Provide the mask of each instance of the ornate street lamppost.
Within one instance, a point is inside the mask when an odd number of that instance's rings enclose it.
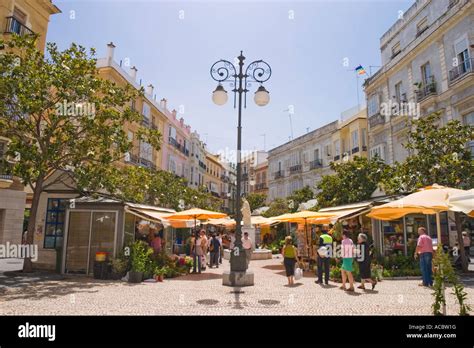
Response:
[[[254,95],[254,101],[259,106],[264,106],[268,104],[270,99],[269,93],[262,84],[270,78],[272,72],[270,65],[262,60],[254,61],[248,64],[244,74],[244,62],[245,58],[242,51],[237,58],[238,64],[238,72],[232,63],[226,60],[219,60],[212,65],[210,71],[211,76],[218,84],[212,95],[213,102],[218,105],[224,105],[228,99],[228,95],[222,84],[228,82],[234,94],[234,108],[238,108],[237,147],[237,176],[235,209],[236,219],[236,225],[234,249],[230,252],[230,272],[224,272],[223,281],[224,285],[239,286],[253,285],[253,273],[247,272],[247,264],[246,255],[242,245],[242,230],[241,223],[242,219],[241,206],[241,181],[242,177],[241,168],[241,126],[242,106],[246,109],[246,97],[248,89],[254,83],[260,84]]]

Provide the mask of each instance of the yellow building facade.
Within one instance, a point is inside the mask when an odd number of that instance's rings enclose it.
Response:
[[[24,35],[35,33],[39,36],[37,44],[40,51],[44,51],[46,42],[46,37],[50,16],[62,12],[49,0],[2,0],[0,3],[0,38],[8,40],[8,37],[13,33]]]
[[[352,160],[355,156],[362,157],[368,157],[367,115],[367,111],[365,107],[345,120],[341,120],[336,131],[332,135],[332,153],[334,154],[333,161],[336,162],[347,161]]]

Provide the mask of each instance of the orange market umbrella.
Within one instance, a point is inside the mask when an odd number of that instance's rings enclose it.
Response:
[[[446,187],[435,184],[434,185],[423,188],[418,191],[400,199],[378,206],[372,208],[370,213],[366,216],[381,220],[392,220],[400,218],[408,214],[416,213],[429,214],[436,214],[438,239],[438,243],[441,243],[441,227],[439,213],[445,211],[450,210],[448,203],[448,197],[451,195],[459,195],[465,193],[466,191],[458,189]]]
[[[280,217],[279,219],[280,221],[300,223],[304,223],[305,227],[305,237],[307,245],[308,256],[310,256],[310,248],[309,246],[310,242],[308,236],[307,225],[308,219],[314,220],[321,218],[326,218],[336,215],[333,213],[323,213],[312,211],[303,211],[291,214],[285,214],[288,216]]]
[[[185,220],[194,219],[194,227],[196,228],[197,224],[196,220],[202,220],[215,219],[227,217],[227,214],[202,209],[198,208],[194,208],[182,211],[165,216],[166,219],[171,221],[176,220]]]

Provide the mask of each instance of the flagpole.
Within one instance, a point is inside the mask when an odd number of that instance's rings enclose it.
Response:
[[[357,87],[356,85],[357,89],[357,96],[358,108],[360,108],[360,104],[359,89],[359,75],[360,74],[356,73],[356,81]]]

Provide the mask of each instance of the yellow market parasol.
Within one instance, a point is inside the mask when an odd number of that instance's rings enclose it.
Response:
[[[448,199],[448,205],[451,211],[455,211],[462,212],[471,217],[474,217],[474,189],[472,189],[459,194],[449,194]]]
[[[436,214],[438,239],[438,243],[441,243],[441,227],[439,213],[445,211],[450,210],[448,203],[448,199],[449,195],[459,195],[465,193],[466,191],[458,189],[446,187],[435,184],[434,185],[423,188],[418,191],[400,199],[378,206],[372,208],[370,213],[366,216],[381,220],[391,220],[398,219],[408,214],[416,213],[429,214]]]
[[[165,216],[166,219],[171,220],[189,220],[187,219],[204,220],[222,218],[227,217],[227,214],[223,213],[206,210],[197,208],[190,209],[175,213]]]
[[[227,215],[223,213],[206,210],[197,208],[190,209],[175,213],[165,216],[166,219],[170,221],[178,221],[185,220],[194,219],[194,227],[196,228],[197,224],[197,220],[206,220],[214,218],[214,219],[227,217]]]
[[[287,216],[279,217],[279,221],[288,222],[300,223],[304,223],[305,227],[305,237],[308,255],[310,257],[310,241],[308,237],[307,224],[309,218],[311,221],[323,218],[325,219],[335,215],[334,213],[323,213],[312,211],[303,211],[291,214],[285,214]]]

